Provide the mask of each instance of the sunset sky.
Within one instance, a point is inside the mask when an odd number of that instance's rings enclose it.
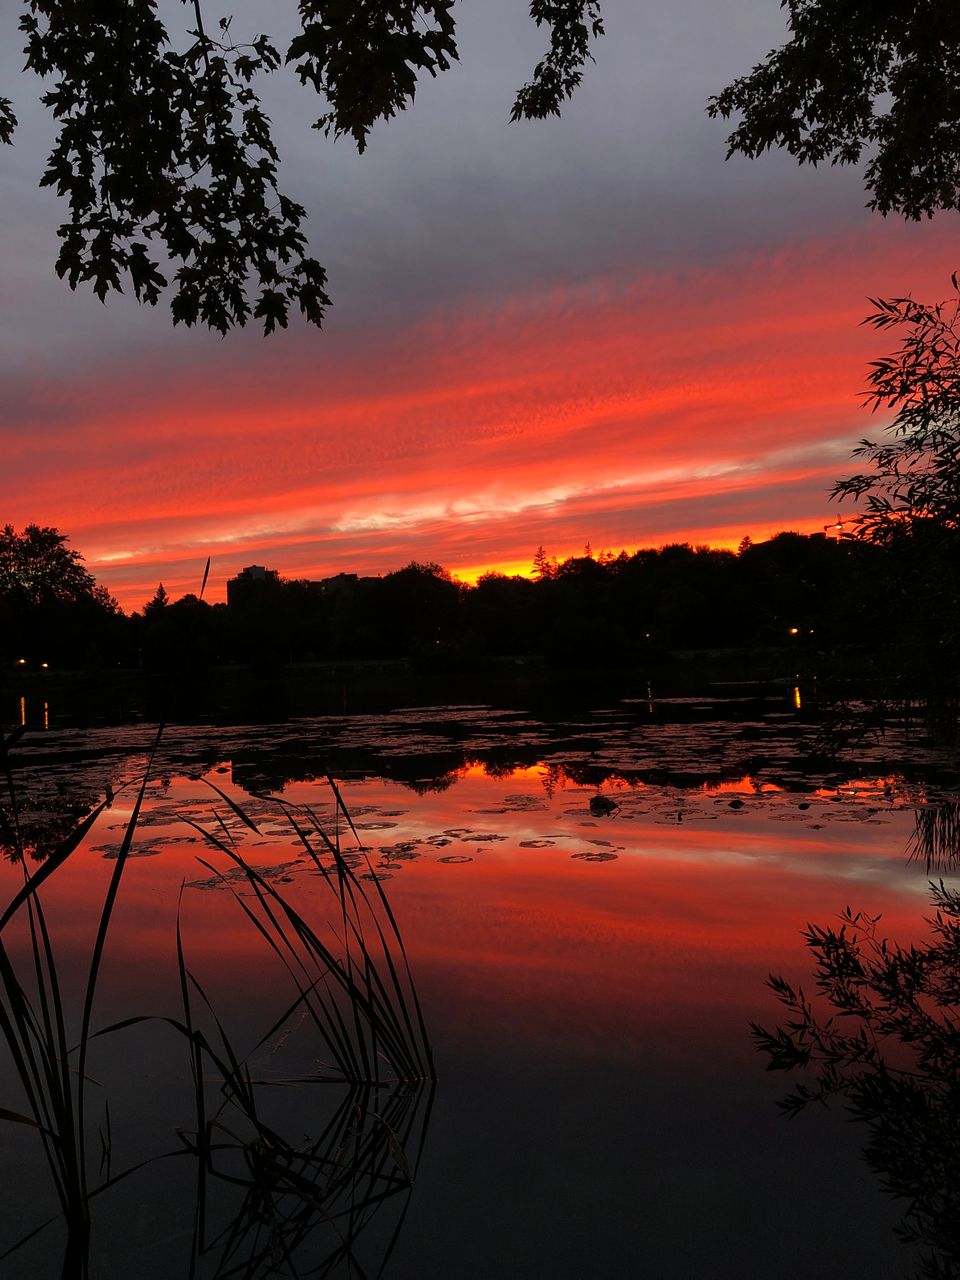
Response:
[[[539,543],[555,556],[684,540],[730,546],[786,528],[814,531],[837,517],[826,496],[858,437],[883,425],[859,407],[867,360],[886,351],[883,336],[859,326],[871,295],[945,296],[955,262],[950,216],[908,226],[867,212],[859,171],[800,169],[786,156],[724,162],[727,126],[705,116],[705,100],[781,41],[785,22],[776,0],[678,0],[670,6],[607,0],[607,37],[562,120],[509,125],[511,98],[545,47],[521,0],[458,5],[462,63],[422,87],[411,110],[376,129],[364,156],[309,129],[321,109],[312,93],[281,77],[263,89],[283,158],[280,187],[309,208],[312,250],[328,270],[334,304],[322,333],[298,323],[266,340],[255,329],[220,337],[171,327],[168,310],[71,291],[54,277],[58,199],[36,188],[52,127],[22,66],[12,5],[1,18],[0,81],[22,119],[13,148],[3,148],[3,236],[0,257],[0,523],[57,525],[127,609],[139,608],[162,580],[172,596],[195,589],[211,555],[210,599],[224,599],[224,580],[252,562],[294,577],[386,572],[412,560],[436,560],[467,579],[488,568],[526,572]],[[280,39],[286,6],[233,5],[235,34],[256,33],[266,11]],[[171,25],[185,22],[182,5],[169,4]],[[209,27],[222,10],[207,4]]]

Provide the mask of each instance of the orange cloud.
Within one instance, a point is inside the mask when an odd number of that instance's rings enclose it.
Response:
[[[163,370],[149,366],[102,368],[79,380],[19,388],[14,400],[31,425],[10,418],[8,460],[15,487],[6,518],[55,524],[69,533],[96,574],[131,608],[140,605],[161,578],[174,594],[195,588],[207,554],[215,561],[212,598],[223,598],[223,580],[254,559],[291,576],[321,576],[342,570],[385,571],[413,558],[434,559],[470,575],[495,564],[527,564],[539,543],[560,556],[578,551],[585,543],[616,549],[684,539],[733,545],[746,533],[760,538],[783,527],[820,529],[833,514],[825,493],[846,468],[850,445],[872,425],[857,404],[867,360],[885,345],[874,331],[859,327],[870,291],[941,296],[950,266],[938,225],[918,231],[878,221],[844,242],[808,242],[774,256],[728,260],[710,271],[629,272],[580,287],[519,294],[500,306],[438,314],[401,333],[290,334],[284,345],[200,345],[204,357]]]

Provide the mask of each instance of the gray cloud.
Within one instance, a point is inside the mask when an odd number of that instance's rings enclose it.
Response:
[[[726,126],[705,116],[705,100],[783,39],[784,17],[775,0],[676,0],[668,6],[606,0],[608,33],[563,119],[509,125],[511,99],[544,48],[545,36],[530,25],[526,0],[479,0],[458,6],[463,61],[436,81],[425,81],[411,110],[375,129],[367,155],[325,140],[310,127],[323,105],[291,77],[275,77],[263,90],[284,160],[280,185],[309,208],[313,251],[328,269],[335,304],[323,335],[295,325],[266,342],[254,330],[227,336],[172,329],[167,308],[140,308],[127,296],[101,305],[90,291],[72,292],[54,276],[59,201],[37,187],[53,124],[37,103],[38,83],[23,75],[13,5],[0,14],[0,92],[14,97],[21,119],[15,147],[0,149],[4,189],[0,295],[0,442],[6,442],[0,500],[54,525],[81,513],[55,501],[62,474],[86,476],[91,507],[83,532],[104,536],[122,523],[111,494],[169,492],[164,518],[174,522],[194,478],[224,490],[244,444],[214,433],[214,447],[199,460],[203,418],[193,434],[160,433],[177,388],[240,412],[248,389],[258,414],[243,483],[257,495],[264,453],[290,448],[283,462],[329,488],[344,476],[341,516],[351,510],[350,469],[390,495],[391,476],[418,474],[434,454],[455,453],[463,488],[449,493],[453,517],[420,527],[316,536],[309,528],[273,558],[286,572],[311,563],[370,569],[395,567],[413,555],[474,564],[507,560],[505,521],[457,521],[455,501],[469,491],[470,473],[508,472],[537,449],[535,368],[510,364],[511,346],[545,323],[552,290],[560,313],[586,311],[590,296],[612,297],[640,280],[636,340],[616,371],[593,354],[598,395],[618,379],[692,381],[709,360],[724,372],[739,361],[742,383],[711,418],[709,388],[648,419],[692,458],[715,448],[719,417],[748,403],[764,360],[781,373],[785,358],[771,335],[788,342],[804,374],[822,348],[823,316],[859,315],[862,292],[909,289],[873,235],[871,253],[887,274],[846,299],[847,280],[828,279],[820,311],[808,300],[810,330],[784,323],[777,309],[788,286],[776,261],[801,239],[850,244],[877,219],[865,211],[860,175],[853,170],[801,170],[786,156],[724,163]],[[803,520],[835,473],[835,457],[799,480],[752,474],[753,497],[741,489],[616,504],[570,503],[556,520],[535,511],[511,515],[509,541],[520,556],[542,541],[655,542],[681,528]],[[488,372],[465,358],[489,333],[498,338],[488,349],[526,393],[481,424],[503,447],[472,435],[463,404],[381,415],[379,434],[365,422],[334,437],[333,392],[362,406],[366,382],[402,387],[408,367],[447,360],[446,384],[458,391]],[[129,546],[158,563],[117,563],[109,580],[118,584],[171,578],[158,561],[191,566],[203,556],[170,540],[169,530],[135,529],[132,514]],[[599,427],[580,406],[590,397],[577,389],[569,432],[547,447],[588,472]],[[697,289],[735,290],[737,276],[769,270],[771,301],[759,309],[755,288],[699,326]],[[233,7],[235,34],[254,34],[266,20],[281,38],[294,6],[207,3],[208,23]],[[270,414],[301,383],[317,398],[319,426],[286,430]],[[926,225],[891,238],[911,272],[931,243]],[[821,259],[814,248],[790,259],[820,279],[841,261],[835,245]],[[657,317],[678,296],[683,302],[652,356],[646,347]],[[810,433],[842,428],[836,399],[817,405]],[[629,422],[616,439],[627,472],[643,453]],[[768,434],[807,433],[807,424],[780,411]],[[173,25],[190,18],[180,0],[161,0]],[[161,407],[150,438],[138,435],[155,399]],[[264,542],[280,539],[274,515],[264,516]],[[574,346],[554,358],[577,360]]]
[[[521,0],[488,0],[459,9],[462,62],[435,81],[425,81],[411,110],[375,130],[368,153],[360,158],[346,141],[333,145],[309,127],[323,105],[289,76],[273,78],[263,92],[284,157],[283,185],[311,209],[310,232],[315,251],[328,268],[335,301],[329,327],[355,329],[402,323],[430,308],[467,297],[480,303],[531,283],[587,280],[599,274],[716,260],[742,249],[778,245],[814,222],[826,233],[862,224],[862,198],[856,173],[798,171],[790,159],[776,155],[754,164],[723,161],[725,127],[704,115],[706,97],[759,58],[783,33],[783,17],[771,0],[741,0],[736,6],[685,0],[666,7],[607,0],[608,36],[596,44],[597,60],[561,120],[508,124],[510,100],[545,45]],[[16,147],[0,152],[5,175],[3,294],[3,347],[7,368],[75,369],[89,359],[122,361],[135,351],[161,348],[177,361],[215,341],[201,334],[171,334],[166,311],[141,312],[132,300],[113,298],[105,308],[87,291],[75,296],[53,275],[59,202],[35,187],[53,126],[36,101],[37,81],[21,74],[17,33],[6,29],[0,42],[0,82],[12,89],[21,118]],[[234,32],[256,32],[264,21],[264,6],[248,3],[209,7],[210,21],[224,8],[235,10]],[[170,25],[184,26],[186,9],[168,2]],[[272,6],[269,19],[277,33],[290,13]]]

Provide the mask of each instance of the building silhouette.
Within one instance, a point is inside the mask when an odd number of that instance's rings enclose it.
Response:
[[[227,580],[227,604],[231,607],[262,593],[271,587],[279,586],[280,580],[278,571],[257,565],[246,566],[236,577]]]

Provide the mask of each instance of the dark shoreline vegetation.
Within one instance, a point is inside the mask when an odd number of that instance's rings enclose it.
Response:
[[[737,553],[683,544],[617,555],[589,552],[558,563],[538,549],[532,578],[485,573],[473,588],[454,580],[440,565],[415,563],[376,579],[343,574],[317,584],[273,575],[238,583],[229,604],[211,604],[193,593],[171,602],[161,586],[141,611],[125,615],[56,531],[32,526],[18,536],[8,525],[0,558],[0,690],[26,693],[78,682],[70,673],[85,675],[93,685],[120,687],[139,676],[171,676],[181,686],[192,677],[236,685],[230,670],[246,669],[260,676],[295,671],[311,672],[313,681],[378,686],[473,679],[493,685],[520,672],[582,672],[602,681],[665,674],[668,683],[759,681],[823,674],[935,701],[949,710],[956,699],[960,628],[955,557],[950,540],[924,539],[922,527],[905,540],[879,544],[852,538],[784,532],[761,544],[745,539]]]
[[[62,1214],[36,1222],[41,1238],[64,1237],[63,1277],[98,1276],[90,1254],[92,1226],[122,1182],[161,1162],[189,1165],[196,1192],[188,1240],[192,1275],[295,1275],[300,1256],[321,1276],[364,1274],[359,1257],[374,1254],[371,1274],[383,1274],[402,1228],[430,1117],[436,1073],[426,1023],[378,862],[367,857],[334,779],[387,778],[422,796],[447,790],[471,767],[491,778],[543,764],[543,789],[594,788],[589,814],[611,818],[617,796],[649,786],[674,790],[676,824],[698,820],[696,793],[746,779],[781,793],[784,807],[804,811],[816,787],[836,789],[861,769],[892,777],[917,816],[906,857],[929,874],[952,874],[957,864],[957,566],[934,548],[919,578],[915,547],[785,533],[734,554],[683,545],[619,556],[585,555],[557,564],[538,552],[534,580],[487,575],[472,589],[454,581],[440,566],[414,564],[381,579],[337,578],[324,585],[257,578],[221,606],[191,595],[170,603],[161,589],[140,614],[123,615],[54,530],[25,530],[60,566],[51,577],[2,591],[0,722],[18,725],[4,740],[0,843],[25,880],[0,919],[0,1028],[12,1058],[21,1099],[1,1098],[0,1121],[38,1137]],[[114,800],[114,782],[142,751],[148,723],[179,724],[154,775],[161,786],[180,773],[213,790],[208,818],[182,817],[212,852],[203,872],[234,897],[251,934],[292,982],[252,1048],[241,1046],[190,960],[189,919],[170,933],[181,998],[176,1011],[137,1009],[97,1022],[98,992],[111,919],[152,765],[128,790],[140,789],[112,867],[82,989],[68,992],[41,890]],[[927,1275],[952,1275],[957,1243],[941,1224],[957,1180],[945,1155],[946,1189],[932,1187],[925,1162],[900,1159],[905,1140],[927,1143],[928,1111],[952,1106],[949,1082],[959,1057],[950,1025],[936,1026],[920,1084],[901,1072],[897,1035],[909,1046],[926,1033],[920,1007],[931,995],[954,1007],[956,929],[927,953],[937,965],[936,990],[923,985],[924,950],[878,951],[882,966],[860,965],[859,935],[810,926],[821,1002],[812,1006],[781,978],[772,983],[794,1017],[784,1027],[755,1033],[772,1066],[819,1073],[786,1103],[794,1111],[814,1096],[842,1100],[868,1128],[867,1159],[907,1205],[903,1235],[929,1250]],[[85,1064],[97,1056],[120,1070],[124,1040],[150,1024],[182,1042],[184,1081],[192,1081],[192,1115],[170,1127],[177,1140],[132,1162],[115,1154],[108,1097]],[[266,803],[276,805],[330,894],[329,911],[304,914],[280,867],[265,873],[243,851]],[[296,1079],[262,1078],[256,1052],[305,1017],[325,1048]],[[894,1056],[836,1032],[822,1005],[882,1029]],[[282,797],[288,785],[325,783],[333,790],[333,817]],[[305,1138],[294,1094],[321,1086],[323,1122]],[[76,795],[64,781],[71,766],[90,771]],[[862,1001],[868,987],[887,1001],[877,1014]],[[250,747],[230,726],[259,726]],[[572,854],[615,864],[615,851]],[[88,727],[81,744],[64,726]],[[26,802],[39,778],[44,800]]]

